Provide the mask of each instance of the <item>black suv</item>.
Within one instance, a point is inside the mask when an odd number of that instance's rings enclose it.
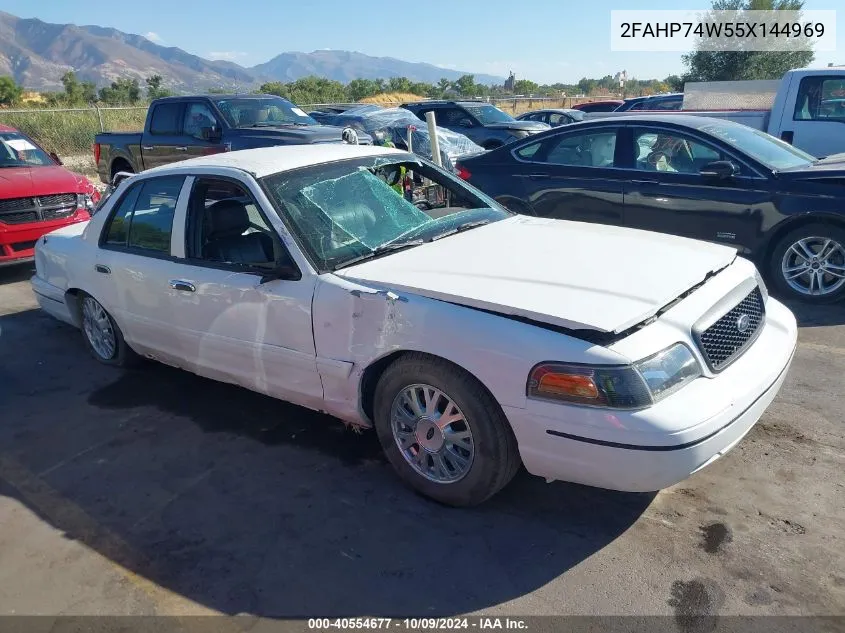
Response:
[[[519,121],[486,101],[424,101],[402,104],[402,108],[409,110],[423,121],[427,112],[434,111],[437,125],[469,137],[473,141],[486,149],[492,149],[539,132],[551,129],[548,124],[532,121]]]

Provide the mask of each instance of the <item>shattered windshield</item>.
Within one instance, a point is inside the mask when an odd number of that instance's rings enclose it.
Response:
[[[477,105],[465,105],[464,108],[478,119],[484,125],[496,123],[507,123],[515,121],[513,117],[494,106],[489,104]]]
[[[506,218],[512,214],[490,199],[431,165],[417,160],[410,153],[395,158],[377,157],[349,160],[271,175],[261,180],[279,214],[287,220],[299,242],[319,270],[323,272],[406,248],[412,248],[431,240]]]
[[[235,128],[256,127],[268,127],[284,125],[319,125],[316,121],[305,112],[288,101],[279,97],[246,97],[218,100],[215,104],[230,126]]]

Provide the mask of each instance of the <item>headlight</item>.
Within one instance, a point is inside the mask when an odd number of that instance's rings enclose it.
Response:
[[[85,209],[89,214],[93,214],[93,211],[95,207],[94,201],[91,195],[87,194],[77,194],[77,204],[78,208]]]
[[[702,372],[699,363],[684,344],[678,343],[656,354],[631,365],[621,366],[590,366],[561,363],[542,363],[533,369],[528,379],[527,396],[534,398],[561,401],[590,406],[620,409],[637,409],[649,406],[673,393],[688,382],[700,376]]]

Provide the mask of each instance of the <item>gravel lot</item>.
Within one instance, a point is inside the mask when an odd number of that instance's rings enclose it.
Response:
[[[522,472],[506,490],[479,509],[444,509],[405,490],[391,473],[372,434],[355,434],[333,419],[236,388],[157,365],[127,373],[100,366],[84,352],[80,333],[38,312],[29,287],[30,269],[0,269],[0,614],[145,614],[248,613],[264,616],[420,615],[673,614],[682,630],[695,630],[694,614],[845,614],[845,414],[845,305],[815,310],[795,308],[802,325],[796,360],[780,396],[739,448],[687,481],[656,495],[621,494],[561,483],[547,484]]]

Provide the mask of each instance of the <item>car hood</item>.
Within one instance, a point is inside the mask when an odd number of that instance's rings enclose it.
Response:
[[[817,161],[811,165],[780,170],[778,174],[779,177],[793,180],[808,179],[815,179],[820,177],[841,176],[845,175],[845,153],[837,153],[829,156]]]
[[[516,121],[508,122],[490,123],[483,126],[488,129],[516,130],[533,131],[549,130],[551,126],[545,123],[534,121],[528,121],[514,120]]]
[[[35,166],[31,167],[8,167],[0,168],[0,198],[6,199],[22,197],[29,197],[65,193],[84,193],[88,190],[87,179],[60,166]]]
[[[345,279],[367,282],[444,301],[525,318],[571,329],[619,333],[645,320],[716,271],[723,269],[737,257],[735,248],[663,234],[606,225],[517,216],[336,271]]]

